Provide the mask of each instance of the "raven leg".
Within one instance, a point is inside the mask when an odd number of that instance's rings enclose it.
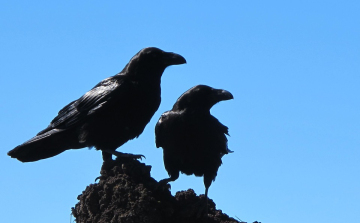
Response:
[[[205,216],[209,215],[208,214],[208,190],[213,180],[213,177],[208,175],[209,174],[204,174],[204,178],[205,192],[205,201],[202,208],[201,208],[199,213],[198,216],[201,215],[202,212],[205,211]]]
[[[209,215],[208,214],[208,191],[209,187],[206,187],[205,190],[205,200],[206,198],[205,205],[205,216]]]
[[[102,155],[104,163],[105,162],[113,160],[112,159],[112,154],[107,152],[102,151]]]
[[[106,174],[108,170],[109,170],[113,167],[114,163],[114,160],[112,158],[112,154],[104,151],[102,149],[102,152],[103,164],[102,164],[100,172],[101,176],[97,177],[95,180],[95,181],[105,179],[107,174]]]
[[[176,171],[174,171],[170,176],[170,178],[166,178],[159,181],[159,183],[157,187],[159,188],[159,187],[163,188],[167,186],[166,185],[170,182],[175,181],[177,178],[178,180],[179,175],[179,171],[174,172]],[[172,188],[171,187],[170,184],[167,188],[168,189]]]
[[[113,150],[108,149],[104,150],[103,148],[102,152],[103,150],[103,156],[104,162],[106,157],[107,160],[109,155],[111,160],[111,155],[114,155],[118,157],[130,158],[143,160],[141,159],[146,157],[145,156],[140,154],[135,154],[123,153]],[[109,153],[105,156],[104,158],[104,153]]]
[[[209,174],[204,174],[204,178],[205,192],[205,196],[207,199],[208,195],[208,190],[214,178],[214,177],[207,175]]]

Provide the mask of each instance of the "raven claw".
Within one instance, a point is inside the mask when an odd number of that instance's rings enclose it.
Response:
[[[118,157],[131,158],[135,159],[139,159],[142,160],[142,158],[146,159],[146,157],[144,155],[140,154],[136,154],[124,153],[116,151],[110,150],[102,150],[105,152],[109,153]]]
[[[159,189],[163,190],[168,189],[166,190],[171,190],[171,185],[170,185],[168,180],[166,179],[161,180],[159,181],[157,187],[156,185],[156,190],[160,190]]]
[[[139,154],[128,154],[132,156],[128,156],[131,158],[138,159],[142,160],[142,158],[146,159],[147,158],[143,155]]]

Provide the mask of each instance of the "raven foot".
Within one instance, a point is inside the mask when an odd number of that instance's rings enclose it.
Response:
[[[156,187],[156,190],[169,190],[171,189],[171,185],[169,183],[168,179],[162,179],[164,180],[160,180],[158,183]]]
[[[138,159],[142,160],[142,158],[147,158],[144,155],[138,154],[122,153],[117,151],[109,150],[101,150],[108,153],[109,153],[118,157],[129,158],[136,159]]]
[[[101,176],[95,178],[95,183],[97,180],[101,181],[99,180],[103,180],[107,177]]]

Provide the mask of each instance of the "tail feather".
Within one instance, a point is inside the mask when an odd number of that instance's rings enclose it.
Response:
[[[31,162],[52,157],[61,153],[69,149],[75,149],[85,147],[79,143],[75,133],[74,134],[68,130],[53,129],[40,135],[38,135],[24,143],[16,147],[12,150],[8,152],[8,155],[19,160],[23,162]]]

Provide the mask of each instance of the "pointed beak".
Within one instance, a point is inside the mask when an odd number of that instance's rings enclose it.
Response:
[[[166,52],[164,56],[164,63],[168,66],[173,65],[177,65],[186,63],[186,61],[184,57],[178,54],[170,52]]]
[[[216,91],[215,100],[219,102],[219,101],[223,101],[232,99],[234,98],[232,94],[228,91],[220,89],[219,89],[217,90]]]

